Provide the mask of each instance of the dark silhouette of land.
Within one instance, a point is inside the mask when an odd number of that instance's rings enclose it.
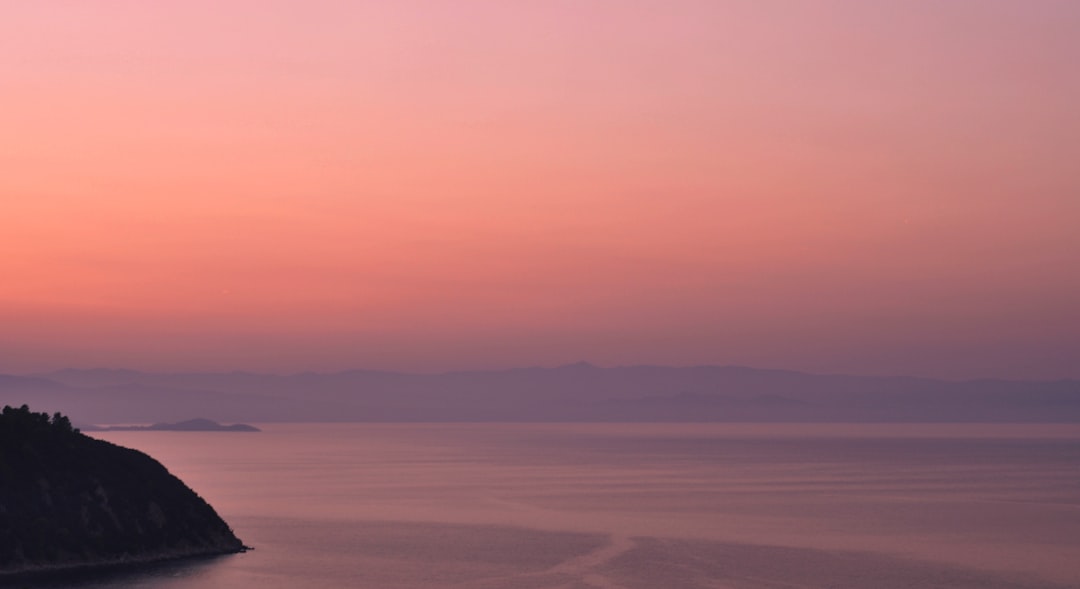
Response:
[[[584,422],[1061,422],[1080,422],[1080,381],[941,380],[920,378],[828,375],[728,366],[667,367],[659,366],[598,367],[582,363],[557,367],[419,374],[359,370],[333,373],[302,373],[282,376],[239,372],[219,373],[148,373],[124,370],[67,370],[31,376],[0,376],[0,403],[29,403],[51,411],[64,410],[80,423],[142,423],[174,421],[194,414],[225,422],[546,422],[559,421]]]
[[[96,431],[178,431],[207,432],[211,431],[224,432],[260,432],[260,429],[252,425],[239,423],[235,424],[224,425],[212,420],[199,418],[172,423],[161,422],[146,426],[117,426],[97,427]]]
[[[42,574],[239,552],[246,549],[230,528],[205,501],[153,459],[143,453],[86,436],[72,426],[68,418],[60,414],[34,413],[25,405],[20,408],[5,407],[0,415],[0,582],[13,576]]]

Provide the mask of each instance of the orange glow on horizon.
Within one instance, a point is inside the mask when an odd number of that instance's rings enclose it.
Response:
[[[0,26],[0,274],[0,373],[99,365],[173,369],[329,370],[363,366],[418,370],[562,363],[583,359],[600,363],[751,364],[826,371],[957,376],[1080,377],[1080,210],[1079,149],[1080,7],[1072,3],[882,6],[850,1],[790,4],[782,14],[754,2],[502,3],[478,0],[449,4],[286,1],[163,4],[15,2]]]

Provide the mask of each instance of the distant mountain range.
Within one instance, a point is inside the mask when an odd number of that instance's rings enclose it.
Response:
[[[113,369],[67,370],[26,376],[0,375],[0,404],[29,404],[38,410],[61,411],[78,423],[148,423],[201,417],[228,422],[549,422],[554,421],[773,422],[1080,422],[1080,381],[939,380],[922,378],[825,375],[732,366],[665,367],[661,366],[598,367],[581,363],[557,367],[419,374],[360,370],[332,373],[303,373],[282,376],[241,372],[215,373],[152,373]]]

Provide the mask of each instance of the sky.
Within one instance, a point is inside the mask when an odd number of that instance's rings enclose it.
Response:
[[[24,373],[70,367],[287,372],[374,368],[425,372],[562,364],[734,364],[824,372],[1053,379],[1080,376],[1080,25],[1080,3],[1070,0],[1003,1],[725,0],[187,1],[183,2],[3,0],[0,14],[0,372]]]

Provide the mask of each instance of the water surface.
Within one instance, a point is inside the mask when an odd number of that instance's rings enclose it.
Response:
[[[1064,425],[524,424],[269,424],[262,433],[108,432],[93,435],[150,453],[207,499],[255,551],[241,555],[168,564],[62,584],[86,589],[111,587],[268,589],[342,587],[415,588],[716,588],[869,587],[1049,588],[1080,587],[1080,427]]]

